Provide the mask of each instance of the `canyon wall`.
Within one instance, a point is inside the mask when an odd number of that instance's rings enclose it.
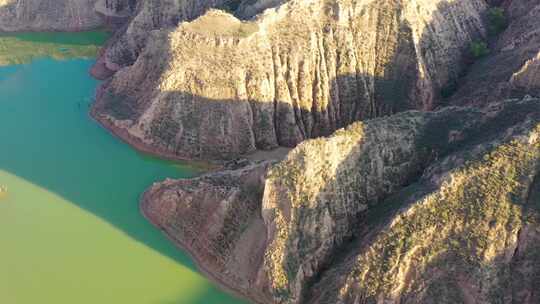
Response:
[[[289,1],[269,9],[247,21],[221,11],[211,10],[195,20],[160,30],[140,32],[145,37],[141,53],[124,52],[113,46],[102,62],[108,69],[117,71],[102,88],[93,112],[96,118],[129,142],[138,144],[146,150],[181,158],[228,159],[261,149],[270,149],[279,146],[293,147],[305,139],[326,135],[357,120],[386,115],[409,109],[432,109],[440,88],[461,71],[463,54],[472,40],[483,36],[485,31],[482,15],[487,8],[485,1],[422,1],[418,0],[352,1],[317,0],[313,1]],[[175,20],[180,21],[193,17],[186,15]],[[144,23],[133,21],[128,28]]]
[[[202,268],[224,286],[249,298],[256,303],[451,303],[455,300],[466,303],[537,303],[540,295],[534,290],[538,283],[540,224],[540,190],[538,180],[540,168],[540,100],[530,98],[494,103],[484,109],[452,107],[434,112],[408,112],[352,124],[329,137],[305,141],[299,145],[282,162],[254,164],[239,170],[214,173],[192,180],[168,181],[154,184],[144,195],[142,209],[149,219],[179,245],[188,248]]]
[[[527,94],[540,96],[540,81],[538,77],[538,59],[540,52],[540,3],[534,0],[514,1],[501,1],[508,26],[505,30],[490,39],[490,54],[478,60],[472,64],[463,78],[458,80],[459,88],[456,93],[448,100],[448,104],[459,105],[484,105],[502,98],[510,98],[521,97]]]
[[[171,158],[208,159],[229,159],[281,146],[294,148],[282,162],[264,161],[187,180],[168,180],[155,184],[143,194],[141,208],[145,216],[177,244],[190,252],[204,273],[226,288],[257,303],[484,303],[539,303],[540,235],[540,100],[528,97],[501,102],[501,98],[540,93],[539,8],[537,1],[431,0],[297,0],[283,1],[169,0],[151,1],[117,0],[0,0],[0,31],[41,30],[82,30],[114,22],[116,32],[101,53],[92,73],[104,81],[97,93],[92,115],[113,132],[139,149]],[[503,5],[510,24],[498,37],[490,37],[491,54],[469,66],[466,59],[471,41],[488,39],[485,18],[489,4]],[[443,102],[453,105],[477,105],[439,109],[441,91],[459,79],[458,91]]]
[[[182,21],[191,20],[201,15],[209,8],[219,6],[226,2],[226,0],[163,0],[159,1],[130,1],[131,13],[131,17],[128,23],[122,28],[118,30],[115,36],[107,47],[100,60],[100,64],[112,72],[116,71],[123,67],[133,64],[146,44],[148,39],[152,37],[151,32],[155,30],[174,28]],[[150,39],[150,44],[158,43],[159,44],[167,42]],[[153,60],[158,60],[158,58],[154,58]]]

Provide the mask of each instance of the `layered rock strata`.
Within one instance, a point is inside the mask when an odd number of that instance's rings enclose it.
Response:
[[[130,142],[137,142],[140,146],[184,158],[227,159],[255,151],[283,146],[292,147],[305,139],[326,135],[357,120],[386,115],[409,109],[432,109],[438,90],[461,71],[463,53],[472,40],[482,37],[485,32],[482,14],[488,8],[484,0],[464,1],[344,1],[317,0],[313,1],[290,1],[268,10],[248,22],[221,11],[212,10],[191,22],[183,22],[177,27],[151,32],[136,30],[138,16],[128,27],[145,37],[141,53],[130,53],[114,47],[109,50],[112,55],[105,55],[104,63],[109,69],[117,71],[104,87],[94,110],[95,117]],[[138,50],[131,42],[122,42],[131,49]],[[176,20],[192,17],[185,15]]]
[[[431,113],[407,112],[351,125],[327,138],[309,140],[299,145],[279,164],[252,165],[240,170],[212,174],[193,180],[170,181],[154,184],[143,196],[142,211],[176,243],[189,248],[201,267],[224,285],[259,303],[452,303],[456,299],[465,303],[536,303],[540,295],[536,293],[540,259],[538,255],[540,190],[538,180],[540,169],[540,99],[525,99],[493,104],[481,110],[473,108],[449,108]]]
[[[151,31],[160,30],[165,30],[176,27],[180,23],[184,21],[192,20],[201,15],[210,8],[224,5],[228,0],[171,0],[149,1],[141,1],[131,0],[126,4],[122,4],[122,7],[128,7],[129,22],[117,31],[115,35],[99,58],[97,65],[99,70],[106,70],[109,72],[102,75],[99,72],[96,76],[102,79],[106,79],[115,72],[122,68],[133,64],[147,44],[166,44],[166,42],[152,39]],[[157,57],[150,60],[159,60]],[[129,0],[120,0],[124,2]]]

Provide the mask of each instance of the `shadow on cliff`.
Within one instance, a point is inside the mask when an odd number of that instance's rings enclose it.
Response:
[[[384,116],[412,109],[428,109],[430,105],[418,100],[420,94],[417,87],[421,77],[416,60],[417,56],[410,26],[400,19],[400,8],[396,8],[393,1],[388,0],[380,10],[380,18],[387,18],[386,13],[391,15],[389,25],[381,21],[378,27],[390,26],[393,37],[376,36],[376,55],[382,57],[385,65],[381,64],[373,68],[375,75],[362,73],[350,74],[328,71],[326,67],[313,67],[313,87],[303,90],[294,75],[274,75],[273,101],[252,100],[247,97],[236,99],[217,99],[182,91],[155,91],[156,84],[167,74],[168,62],[174,62],[175,50],[166,49],[164,58],[158,58],[162,63],[156,64],[145,59],[141,60],[130,81],[137,85],[127,85],[118,91],[105,85],[95,106],[96,113],[109,115],[118,121],[139,121],[143,113],[152,105],[152,120],[144,123],[143,128],[154,141],[155,148],[146,145],[119,128],[112,127],[118,135],[128,142],[139,144],[146,150],[164,154],[170,154],[189,159],[232,159],[259,149],[266,150],[280,146],[293,147],[306,139],[329,135],[338,129],[346,126],[355,121]],[[347,60],[352,54],[337,52],[336,61]],[[257,79],[252,81],[248,72],[245,87],[258,86]],[[197,75],[189,75],[195,88],[205,81],[197,79]],[[287,58],[287,49],[271,56]],[[345,68],[347,63],[336,63],[336,69]],[[282,98],[280,91],[287,91],[289,98]],[[332,79],[324,79],[335,74],[339,75]],[[140,70],[153,72],[142,74]],[[150,53],[143,57],[151,57]]]
[[[433,176],[441,177],[470,162],[482,161],[486,155],[494,151],[497,144],[508,143],[508,137],[515,127],[526,121],[532,129],[540,119],[540,104],[508,102],[504,108],[497,107],[497,113],[484,114],[472,108],[463,108],[448,115],[442,115],[430,118],[429,124],[424,125],[414,143],[418,153],[419,161],[416,170],[410,170],[398,185],[397,190],[389,192],[380,191],[376,198],[368,201],[368,210],[354,214],[346,220],[351,224],[349,233],[340,245],[335,247],[325,259],[316,275],[308,279],[304,296],[311,303],[323,303],[338,298],[339,287],[352,283],[343,281],[348,277],[339,275],[351,273],[359,256],[363,254],[369,255],[373,244],[390,230],[389,225],[404,213],[406,209],[426,197],[440,190],[441,184]],[[540,258],[534,256],[534,249],[519,250],[519,244],[506,268],[506,274],[497,273],[503,277],[509,273],[522,283],[503,284],[506,289],[499,295],[512,294],[516,297],[526,298],[526,293],[516,291],[533,290],[540,278],[537,271],[533,271],[529,278],[525,274],[530,270],[529,263],[540,263]],[[529,229],[521,228],[529,233],[538,227],[540,216],[538,205],[540,184],[537,171],[525,200],[511,199],[510,202],[520,207],[520,218]],[[336,171],[340,173],[355,174],[349,165],[363,158],[361,141],[357,148],[352,150]],[[458,279],[450,273],[442,273],[446,278],[428,285],[430,300],[436,299],[445,300],[448,294],[437,294],[436,284],[443,284],[447,279],[456,284]],[[328,187],[322,189],[317,199],[323,200],[330,193],[340,192],[340,188],[328,182]],[[445,255],[459,254],[452,252],[441,255],[438,259],[427,264],[435,267],[439,263],[444,266],[452,260]],[[455,263],[455,272],[463,271],[467,276],[472,274],[466,270],[469,265]],[[390,244],[379,253],[383,256],[395,249],[394,244]],[[372,303],[373,298],[357,298],[362,303]],[[464,276],[459,279],[475,283],[475,278]],[[383,159],[392,160],[387,154],[388,150],[380,152]],[[370,174],[381,171],[374,162]],[[388,163],[384,163],[382,167],[390,167],[396,164],[394,159]],[[498,261],[508,259],[506,256],[497,256],[492,259]],[[387,265],[380,265],[382,271],[388,270]],[[534,241],[529,241],[529,246],[534,246]],[[359,296],[365,291],[357,290]],[[412,303],[419,300],[413,296]],[[462,284],[455,288],[463,288]],[[514,267],[521,270],[513,271]],[[519,194],[509,193],[510,196]]]
[[[97,147],[85,144],[87,157],[97,157],[98,167],[92,162],[82,163],[71,155],[69,138],[82,135],[73,130],[57,130],[64,138],[58,140],[58,145],[65,154],[50,152],[51,162],[38,170],[32,165],[33,153],[41,152],[40,143],[36,142],[24,152],[25,159],[18,161],[9,161],[2,164],[2,168],[66,198],[70,202],[104,220],[127,234],[134,239],[192,269],[194,265],[183,253],[177,252],[173,246],[157,236],[158,232],[150,228],[149,224],[142,221],[137,206],[138,193],[158,179],[162,179],[168,176],[179,177],[177,172],[170,171],[158,172],[146,172],[144,177],[137,170],[149,170],[151,159],[135,168],[126,166],[120,168],[112,159],[141,157],[134,152],[106,154]],[[290,124],[276,123],[277,129],[273,130],[279,144],[292,146],[307,138],[329,134],[336,129],[347,125],[356,120],[388,115],[416,107],[412,83],[417,80],[418,74],[410,59],[406,54],[414,55],[414,47],[409,43],[403,43],[390,60],[391,64],[383,69],[385,76],[378,78],[371,75],[342,75],[332,81],[332,88],[328,95],[340,96],[339,100],[347,100],[352,103],[340,105],[339,110],[330,102],[327,110],[313,111],[316,109],[302,110],[290,103],[275,101],[273,119],[278,121],[280,116],[291,117],[295,121]],[[175,151],[188,145],[198,150],[193,152],[205,156],[217,148],[211,144],[218,144],[219,157],[224,152],[219,149],[227,149],[227,144],[219,146],[223,137],[235,135],[222,133],[223,126],[239,123],[236,116],[231,114],[231,103],[240,108],[237,114],[249,116],[251,105],[247,102],[239,102],[235,100],[214,100],[184,92],[167,92],[171,101],[181,101],[187,106],[201,107],[205,114],[204,107],[211,107],[217,109],[212,117],[186,117],[186,127],[194,129],[207,128],[202,122],[206,119],[221,121],[212,132],[214,137],[209,140],[186,135],[181,142],[173,142],[180,126],[171,120],[163,120],[154,127],[161,134],[168,149]],[[109,114],[129,118],[147,105],[143,99],[140,103],[129,99],[117,101],[109,110]],[[307,125],[306,119],[313,121],[309,130],[300,128],[297,132],[302,135],[291,141],[278,134],[291,134],[290,126]],[[411,33],[409,26],[402,23],[401,28],[403,41],[407,40]],[[367,99],[363,98],[368,93],[361,89],[367,86],[375,86],[375,94]],[[135,183],[118,183],[126,177],[125,172],[131,172],[130,176],[135,179]],[[121,208],[111,208],[110,204],[120,200],[126,205]],[[347,91],[341,84],[355,83],[355,90]],[[125,197],[120,198],[115,194],[125,191],[131,194],[124,203]],[[255,143],[265,141],[264,135],[253,135]],[[71,183],[78,183],[78,187],[65,187]],[[357,158],[358,154],[352,153],[347,158]],[[57,168],[71,168],[60,173]],[[51,172],[58,172],[57,176],[51,177]],[[266,148],[265,145],[254,145],[258,148]],[[332,116],[337,117],[332,124]],[[244,132],[252,132],[247,127]],[[36,132],[30,128],[27,132]],[[226,155],[231,159],[235,155]]]
[[[330,81],[330,90],[323,93],[328,95],[328,105],[321,109],[314,106],[309,109],[302,109],[295,101],[285,102],[277,100],[270,104],[270,121],[261,118],[255,109],[258,105],[258,101],[242,100],[219,100],[177,91],[161,92],[162,96],[161,120],[151,122],[150,130],[161,143],[161,149],[178,154],[188,151],[189,156],[199,158],[236,158],[238,153],[229,153],[232,142],[240,152],[250,152],[256,149],[268,149],[278,145],[292,147],[305,139],[328,135],[337,129],[346,126],[355,121],[388,115],[410,109],[423,109],[425,105],[415,99],[419,94],[416,84],[421,77],[416,64],[416,53],[426,50],[416,50],[411,38],[412,31],[409,25],[402,21],[396,29],[396,47],[393,54],[377,54],[389,57],[387,66],[379,67],[380,75],[341,75]],[[142,75],[134,90],[123,95],[105,91],[109,96],[101,100],[97,109],[120,120],[130,119],[137,120],[142,112],[149,107],[148,101],[152,99],[148,94],[148,89],[165,72],[161,70],[155,75]],[[140,233],[137,226],[120,217],[113,217],[109,214],[92,206],[80,202],[80,206],[107,220],[136,239],[167,255],[171,255],[170,251],[166,250]],[[413,182],[423,170],[419,169],[406,178],[400,188]],[[443,2],[439,8],[442,12],[451,10],[453,4]],[[350,159],[358,158],[358,148],[346,157],[344,163],[348,163]],[[187,114],[179,121],[175,120],[172,115],[181,111]],[[433,42],[427,37],[423,37],[418,45],[425,46]],[[383,47],[388,37],[381,35],[379,43]],[[168,49],[168,57],[173,57],[174,50]],[[128,93],[142,98],[127,98]],[[399,10],[393,18],[400,21]],[[293,91],[293,87],[287,87],[288,91]],[[439,88],[434,87],[435,95]],[[266,131],[258,134],[256,130]],[[345,166],[337,169],[346,170]],[[178,259],[182,264],[186,261]],[[324,191],[331,192],[331,188]]]
[[[432,117],[427,125],[423,126],[419,136],[415,140],[421,162],[417,163],[417,170],[411,170],[396,191],[382,193],[376,199],[370,200],[368,210],[354,215],[347,219],[350,224],[350,233],[341,245],[335,247],[320,267],[320,272],[307,281],[307,289],[304,295],[310,303],[327,303],[339,297],[338,293],[341,287],[346,286],[354,289],[354,283],[344,281],[359,262],[358,257],[364,254],[368,256],[390,256],[396,248],[400,250],[409,241],[404,238],[395,240],[399,245],[389,242],[385,248],[371,247],[375,242],[389,234],[389,225],[404,214],[410,215],[405,210],[413,204],[421,202],[423,198],[440,190],[439,178],[470,161],[483,161],[485,155],[494,151],[496,145],[508,142],[508,137],[515,127],[526,121],[529,128],[540,120],[540,105],[536,103],[509,103],[502,110],[498,108],[498,113],[483,114],[477,110],[464,108],[449,115],[443,115]],[[527,277],[522,273],[527,273],[527,265],[532,260],[538,265],[540,259],[532,257],[534,249],[517,250],[504,272],[519,266],[522,270],[510,274],[523,283],[504,285],[507,294],[528,288],[534,291],[534,287],[538,280],[538,272],[533,272],[533,276]],[[539,188],[538,175],[531,185],[528,201],[516,199],[508,200],[521,208],[521,219],[527,225],[534,222],[526,219],[533,217],[539,218],[539,210],[535,203],[538,198]],[[359,146],[350,154],[337,171],[341,174],[355,175],[354,170],[349,165],[362,158],[369,163],[371,159],[366,160]],[[427,286],[430,292],[430,303],[435,299],[445,300],[448,294],[437,294],[437,284],[444,284],[444,278]],[[368,268],[375,273],[374,277],[385,271],[395,270],[398,265],[393,259],[389,264],[381,264],[379,269]],[[329,183],[317,199],[324,200],[325,192],[332,193],[343,191],[342,187]],[[467,270],[471,266],[455,263],[456,272],[464,271],[467,275],[459,278],[476,282]],[[388,158],[390,147],[381,152],[381,158],[393,161],[381,165],[390,169],[396,164],[392,157]],[[443,257],[427,264],[432,266],[447,265],[453,259]],[[374,298],[355,298],[360,303],[371,303]],[[479,200],[469,199],[462,203],[481,204]],[[525,234],[535,230],[535,224],[530,224],[531,229],[523,228]],[[380,172],[375,161],[370,174]],[[459,279],[449,274],[443,274],[454,283]],[[418,297],[411,300],[402,299],[404,303],[418,303]],[[509,257],[497,256],[494,261],[504,260]],[[365,290],[357,289],[357,295],[366,294]],[[473,211],[464,215],[474,217],[474,207],[470,207]],[[410,229],[406,232],[414,235],[416,228]],[[431,217],[427,216],[423,219],[428,223]],[[497,273],[503,277],[508,273]],[[488,219],[490,214],[483,214]],[[370,286],[372,291],[377,286]],[[404,256],[402,252],[398,259]],[[430,276],[429,270],[425,275]],[[358,188],[362,189],[362,182]],[[449,220],[442,215],[442,219]],[[449,241],[456,240],[449,237]],[[532,246],[533,241],[527,246]]]

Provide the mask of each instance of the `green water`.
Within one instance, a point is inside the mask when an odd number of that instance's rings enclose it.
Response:
[[[103,31],[91,31],[93,32],[77,33],[0,33],[0,66],[28,63],[36,58],[49,57],[59,60],[63,60],[71,58],[85,58],[89,59],[94,57],[102,44],[107,40],[108,34]]]
[[[32,54],[35,58],[30,63],[0,67],[0,185],[8,186],[8,194],[0,198],[0,304],[184,304],[241,303],[220,291],[195,271],[189,259],[169,242],[140,215],[138,208],[138,198],[141,192],[153,182],[168,177],[177,178],[195,175],[195,170],[187,165],[164,162],[140,154],[110,135],[89,118],[87,112],[97,81],[91,79],[87,72],[93,61],[88,59],[66,59],[61,61]]]

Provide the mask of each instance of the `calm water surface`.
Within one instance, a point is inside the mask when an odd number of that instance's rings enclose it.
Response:
[[[87,74],[93,60],[51,56],[58,59],[44,58],[43,49],[56,49],[63,53],[70,47],[70,38],[60,35],[56,39],[54,35],[33,40],[31,36],[22,36],[22,40],[40,44],[40,54],[25,57],[26,64],[0,66],[0,185],[8,186],[8,194],[0,198],[0,303],[13,304],[215,304],[241,303],[217,289],[197,272],[190,260],[170,243],[139,214],[138,199],[141,192],[153,182],[168,177],[176,178],[196,175],[196,169],[185,164],[173,164],[142,155],[114,138],[90,119],[87,113],[97,82]],[[78,34],[73,38],[73,46],[90,43],[81,38],[86,34]],[[4,42],[4,54],[9,54]]]

